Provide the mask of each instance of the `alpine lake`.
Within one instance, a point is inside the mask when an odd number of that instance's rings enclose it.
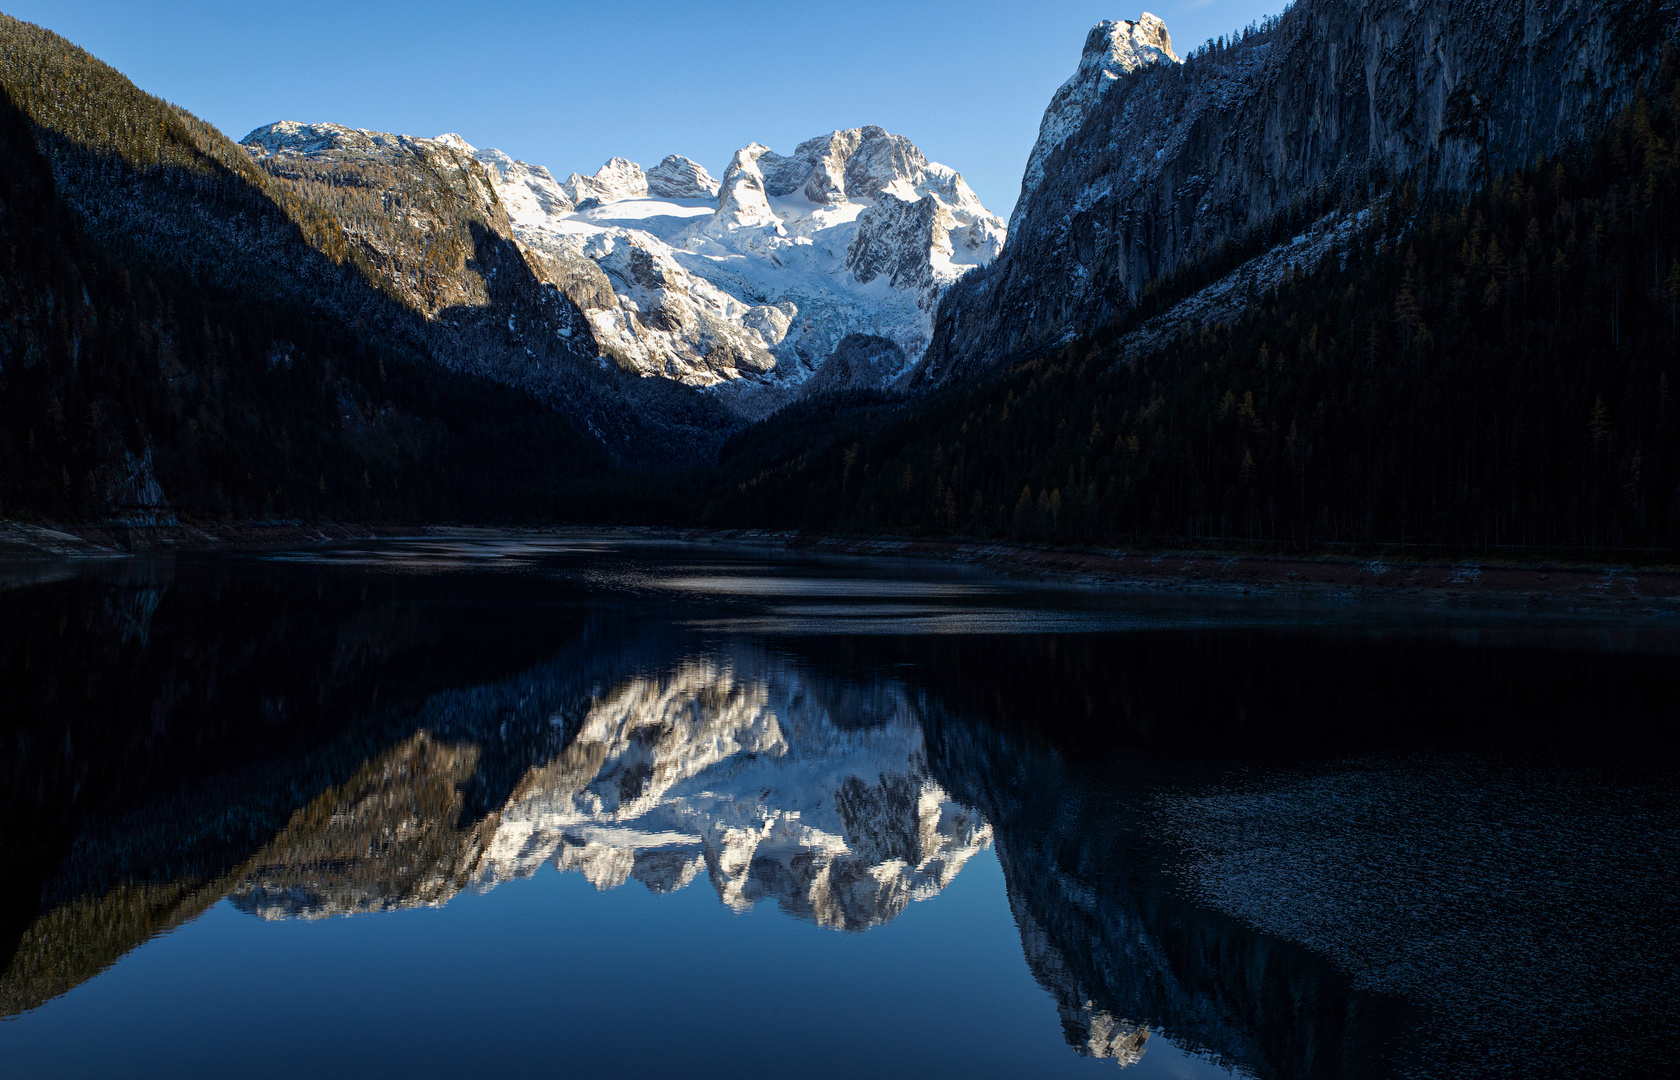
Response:
[[[0,1074],[9,1077],[563,1076],[568,1077],[1420,1077],[1673,1075],[1680,1061],[1680,815],[1670,745],[1680,713],[1680,619],[1525,606],[1388,603],[1278,591],[1140,591],[1013,579],[937,561],[818,557],[783,548],[593,536],[480,534],[0,566]]]

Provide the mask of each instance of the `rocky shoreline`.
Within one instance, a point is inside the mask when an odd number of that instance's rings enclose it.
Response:
[[[1561,603],[1648,613],[1680,615],[1680,565],[1377,556],[1302,555],[1278,556],[1211,550],[1139,550],[1043,547],[990,541],[831,536],[750,530],[725,531],[639,527],[506,528],[282,522],[187,525],[42,526],[0,521],[0,560],[122,557],[142,552],[203,550],[228,547],[280,547],[407,536],[484,535],[581,535],[772,547],[820,554],[925,560],[976,565],[1009,577],[1063,582],[1101,588],[1252,593],[1293,592],[1342,595],[1350,599],[1400,597],[1442,602]]]
[[[793,546],[822,553],[932,559],[981,565],[1009,576],[1069,581],[1102,587],[1242,592],[1341,594],[1353,599],[1403,596],[1422,600],[1562,603],[1661,614],[1680,614],[1680,567],[1669,565],[1632,565],[1456,559],[1360,558],[1337,556],[1272,556],[1203,550],[1104,550],[1033,547],[999,543],[875,538],[807,537],[786,540]]]
[[[423,526],[346,525],[339,523],[309,524],[289,521],[194,525],[147,525],[109,524],[94,526],[48,526],[0,521],[0,560],[20,559],[121,557],[145,551],[206,549],[236,546],[279,546],[408,535],[431,531]]]

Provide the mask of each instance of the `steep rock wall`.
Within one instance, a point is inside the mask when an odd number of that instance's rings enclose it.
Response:
[[[1366,199],[1403,174],[1430,188],[1467,189],[1500,170],[1564,148],[1629,100],[1677,28],[1674,0],[1302,0],[1233,44],[1200,50],[1180,65],[1156,54],[1081,98],[1086,114],[1075,124],[1060,93],[1044,123],[1064,140],[1035,150],[1004,252],[990,267],[965,277],[944,296],[915,384],[927,386],[971,375],[997,362],[1102,326],[1132,307],[1146,284],[1297,208],[1350,192]],[[1114,35],[1092,32],[1080,70],[1100,70]],[[1163,27],[1158,50],[1170,55]]]

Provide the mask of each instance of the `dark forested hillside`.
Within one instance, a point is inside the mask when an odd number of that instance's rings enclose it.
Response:
[[[621,482],[601,445],[530,394],[437,364],[415,334],[402,332],[403,314],[365,278],[335,221],[296,197],[206,124],[134,88],[126,79],[56,36],[0,15],[0,516],[75,522],[298,518],[356,520],[601,520],[639,512],[628,496],[650,485]]]
[[[1226,322],[1185,326],[1163,347],[1142,355],[1128,346],[1121,324],[1030,358],[991,378],[919,404],[853,403],[811,425],[809,415],[776,417],[726,447],[708,519],[715,524],[871,532],[952,533],[1066,542],[1275,541],[1298,546],[1436,544],[1463,549],[1608,549],[1680,547],[1680,92],[1672,47],[1657,80],[1585,148],[1503,176],[1475,195],[1420,198],[1412,186],[1377,202],[1362,234],[1342,253],[1249,301]]]

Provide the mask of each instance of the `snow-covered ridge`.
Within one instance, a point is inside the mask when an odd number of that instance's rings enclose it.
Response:
[[[521,242],[568,265],[587,258],[605,273],[611,291],[579,299],[604,353],[630,371],[728,391],[745,412],[765,412],[788,397],[829,359],[847,335],[864,334],[891,340],[911,363],[925,349],[939,295],[969,268],[989,262],[1001,248],[1006,229],[953,169],[928,161],[908,139],[867,126],[808,140],[787,156],[755,143],[736,153],[720,183],[693,161],[673,155],[646,175],[633,163],[614,158],[593,178],[574,175],[561,193],[574,198],[574,210],[540,209],[529,199],[530,177],[496,151],[471,151],[491,169],[499,191],[507,187],[510,219]],[[897,370],[870,374],[887,382],[903,373]]]

